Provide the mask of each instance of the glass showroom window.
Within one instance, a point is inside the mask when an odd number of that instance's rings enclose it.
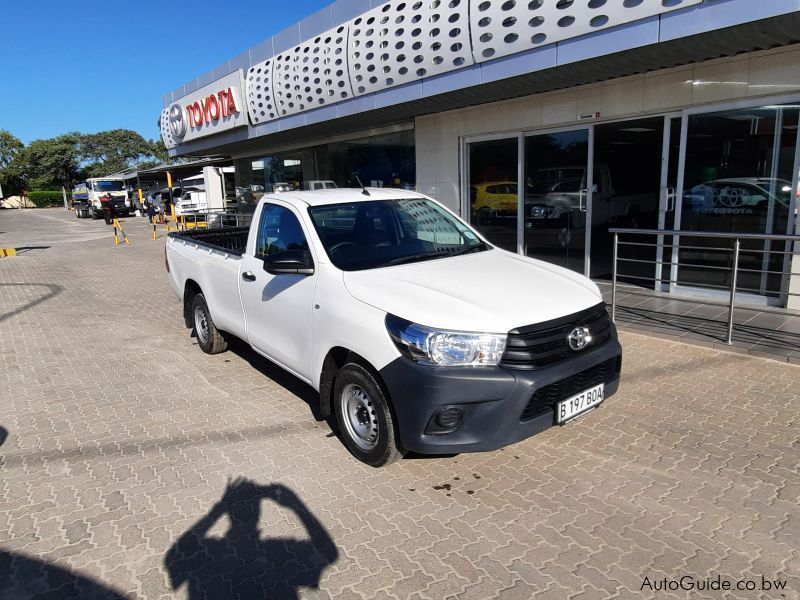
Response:
[[[489,241],[500,247],[513,252],[517,252],[518,186],[518,139],[514,138],[470,143],[468,147],[469,157],[469,179],[470,221]]]
[[[769,106],[693,115],[689,115],[680,228],[684,230],[769,234],[786,234],[788,229],[798,122],[798,106]],[[730,285],[731,250],[720,247],[719,240],[694,238],[682,236],[682,246],[693,246],[680,251],[679,284],[725,289]],[[783,279],[785,243],[781,242],[748,241],[742,241],[739,290],[770,296],[779,295]],[[720,267],[710,274],[705,265]]]
[[[264,193],[280,192],[305,189],[315,190],[336,187],[354,187],[358,185],[356,177],[366,186],[379,187],[392,187],[413,190],[415,186],[415,146],[413,129],[398,132],[316,146],[299,150],[275,153],[263,156],[237,160],[235,164],[236,172],[237,199],[243,203],[257,202]]]
[[[411,190],[415,189],[415,142],[413,129],[359,139],[332,143],[324,147],[320,156],[325,155],[327,164],[323,167],[320,159],[320,172],[327,174],[326,179],[332,180],[340,187],[354,187],[358,185],[356,180],[357,176],[364,185],[372,187],[391,187]]]

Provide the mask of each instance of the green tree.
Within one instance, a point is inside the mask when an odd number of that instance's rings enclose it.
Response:
[[[81,134],[73,132],[50,139],[33,141],[18,154],[12,162],[11,167],[16,174],[29,184],[32,189],[56,189],[64,185],[68,190],[83,174],[81,168]]]
[[[145,159],[155,156],[156,149],[152,142],[146,140],[139,134],[133,131],[125,129],[116,129],[93,134],[83,135],[81,145],[81,152],[84,160],[88,162],[87,171],[93,176],[99,177],[119,172],[135,165]]]
[[[24,147],[24,145],[21,141],[8,131],[0,128],[0,170],[5,170]]]
[[[22,180],[11,165],[25,146],[21,141],[8,131],[0,129],[0,187],[4,187],[3,191],[5,195],[10,195],[18,193],[22,186]]]
[[[169,161],[169,157],[167,149],[163,142],[161,138],[149,141],[150,147],[150,153],[159,164],[164,163]]]

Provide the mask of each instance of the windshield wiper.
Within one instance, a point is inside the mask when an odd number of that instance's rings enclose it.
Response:
[[[404,264],[424,260],[431,258],[440,258],[457,256],[466,254],[477,251],[477,250],[486,248],[486,244],[483,242],[455,252],[445,252],[423,253],[402,257],[395,258],[386,263],[386,266]]]
[[[431,258],[437,258],[441,257],[452,256],[452,253],[446,252],[436,252],[434,253],[421,253],[393,259],[387,262],[385,266],[404,264],[424,260]]]
[[[479,243],[453,253],[450,253],[451,256],[456,256],[468,254],[473,252],[480,251],[487,249],[487,245],[483,242]]]

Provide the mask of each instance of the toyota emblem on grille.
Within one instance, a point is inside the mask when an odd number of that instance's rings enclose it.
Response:
[[[184,109],[181,105],[176,103],[169,109],[169,126],[174,137],[179,139],[185,136],[187,128],[187,120]]]
[[[581,326],[573,329],[567,337],[567,340],[570,348],[575,351],[582,350],[592,341],[592,337],[588,328]]]

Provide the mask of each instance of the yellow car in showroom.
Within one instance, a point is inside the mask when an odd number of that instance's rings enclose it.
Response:
[[[518,200],[517,182],[511,181],[500,181],[477,184],[470,186],[472,217],[473,221],[478,224],[489,223],[498,217],[515,217],[517,212]]]

